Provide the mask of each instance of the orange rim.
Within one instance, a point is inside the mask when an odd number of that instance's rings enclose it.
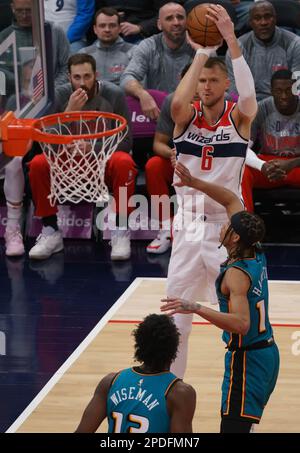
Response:
[[[94,111],[77,111],[73,112],[66,112],[44,116],[34,121],[32,125],[32,140],[48,143],[60,144],[63,143],[69,143],[75,140],[85,140],[106,137],[114,135],[124,130],[127,124],[126,119],[119,115],[113,113]],[[57,135],[42,131],[41,128],[59,124],[58,118],[62,124],[68,122],[74,121],[82,119],[87,120],[97,119],[100,115],[103,118],[115,120],[120,122],[119,126],[109,130],[95,133],[74,135],[70,134],[66,135],[62,134]]]
[[[13,112],[8,112],[0,117],[0,137],[2,141],[4,153],[9,156],[22,156],[26,154],[28,146],[31,140],[39,141],[43,143],[60,144],[66,144],[71,143],[76,140],[80,140],[99,139],[103,137],[107,137],[118,134],[126,128],[127,122],[125,118],[117,114],[105,112],[91,111],[76,111],[74,112],[66,112],[49,115],[36,119],[25,118],[25,119],[16,118]],[[68,135],[54,134],[40,130],[44,127],[48,127],[82,119],[87,120],[94,120],[100,117],[117,121],[121,124],[112,129],[100,132],[96,132],[89,134],[73,135],[68,133]]]

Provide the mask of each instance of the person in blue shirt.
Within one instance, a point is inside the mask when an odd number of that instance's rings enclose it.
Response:
[[[87,45],[86,35],[93,20],[95,9],[95,0],[44,0],[45,17],[47,21],[54,22],[61,26],[64,30],[67,37],[70,43],[70,48],[71,54],[74,54]]]
[[[105,418],[108,418],[108,433],[114,433],[192,433],[192,423],[196,402],[196,394],[194,389],[169,371],[171,363],[176,356],[179,340],[179,333],[172,319],[165,315],[151,314],[146,317],[133,332],[135,343],[135,359],[142,365],[107,374],[99,383],[92,398],[84,412],[76,433],[82,433],[95,432]]]
[[[207,308],[196,302],[175,298],[163,299],[162,311],[172,315],[176,313],[190,314],[195,313],[223,330],[223,340],[226,344],[225,369],[222,387],[221,418],[221,433],[249,433],[253,423],[259,423],[265,406],[275,386],[279,370],[279,351],[275,343],[268,313],[268,282],[266,262],[260,243],[264,237],[265,229],[263,221],[256,215],[243,210],[243,205],[236,195],[223,187],[192,177],[188,169],[178,162],[175,171],[180,180],[177,184],[181,186],[185,185],[201,191],[225,207],[230,221],[223,226],[220,235],[221,245],[227,248],[228,258],[221,266],[220,273],[216,281],[216,289],[220,308],[220,312]]]

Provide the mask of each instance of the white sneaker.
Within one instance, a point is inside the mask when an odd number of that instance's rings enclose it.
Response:
[[[49,258],[53,254],[62,251],[64,247],[63,244],[63,240],[62,235],[60,231],[55,231],[53,234],[49,235],[40,234],[37,239],[36,243],[29,252],[29,258],[41,260]]]
[[[148,245],[146,249],[147,253],[158,254],[162,254],[166,252],[171,246],[172,245],[171,240],[171,232],[168,230],[160,230],[156,238]]]
[[[128,230],[121,230],[117,229],[117,230],[111,232],[111,260],[124,260],[129,259],[131,254],[130,239],[130,231]]]
[[[25,253],[23,239],[19,226],[15,226],[17,227],[7,227],[4,236],[5,240],[6,252],[5,251],[7,257],[19,256],[23,255]]]

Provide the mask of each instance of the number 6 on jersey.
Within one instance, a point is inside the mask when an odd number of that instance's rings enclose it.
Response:
[[[201,166],[201,170],[205,171],[209,171],[212,169],[213,155],[214,151],[214,147],[210,145],[207,145],[202,147],[202,153]]]

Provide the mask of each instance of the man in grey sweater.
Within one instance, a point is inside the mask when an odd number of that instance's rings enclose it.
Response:
[[[253,196],[252,192],[254,188],[269,189],[285,186],[295,187],[300,189],[300,169],[294,167],[295,161],[294,157],[300,159],[300,102],[298,94],[293,93],[296,81],[290,70],[279,70],[273,74],[271,81],[272,96],[265,99],[259,102],[257,116],[252,124],[251,133],[251,140],[259,153],[259,158],[267,162],[273,162],[275,158],[277,163],[286,173],[284,178],[277,180],[270,180],[262,173],[246,165],[242,181],[242,189],[243,199],[246,207],[249,212],[254,212]]]
[[[55,112],[70,111],[100,111],[116,113],[126,118],[128,124],[130,124],[130,119],[124,94],[119,87],[106,81],[100,82],[96,80],[96,63],[92,56],[85,54],[76,54],[71,56],[68,63],[70,83],[57,88],[55,95]],[[105,183],[113,193],[116,209],[117,218],[116,222],[117,227],[112,233],[111,246],[111,260],[127,260],[130,256],[130,231],[124,228],[127,223],[127,217],[129,213],[129,199],[134,194],[135,182],[137,171],[133,160],[129,152],[131,148],[131,134],[129,129],[127,135],[119,144],[117,149],[106,163],[105,172]],[[50,192],[50,168],[43,153],[35,156],[29,164],[29,178],[36,215],[42,218],[43,229],[34,246],[29,253],[30,259],[42,260],[63,249],[63,240],[57,224],[57,207],[51,205],[48,196]]]
[[[254,79],[257,98],[257,100],[261,100],[271,95],[271,90],[270,81],[273,73],[280,69],[290,69],[292,72],[300,70],[300,38],[293,33],[276,26],[276,13],[273,5],[268,1],[263,0],[254,3],[250,11],[250,24],[253,30],[239,38],[239,42],[242,49],[243,55],[251,70]],[[226,58],[226,64],[229,71],[229,76],[231,83],[229,91],[232,94],[237,94],[229,51],[227,51]]]
[[[120,23],[120,18],[116,9],[107,7],[101,9],[96,13],[93,27],[94,31],[98,38],[91,46],[81,49],[79,53],[86,53],[93,56],[96,61],[96,66],[98,74],[101,79],[120,85],[120,77],[127,66],[132,56],[134,45],[126,42],[120,37],[121,28]]]
[[[144,40],[138,45],[130,62],[123,74],[121,78],[121,86],[124,87],[127,94],[139,99],[143,113],[152,119],[157,119],[159,114],[159,109],[154,99],[146,90],[149,89],[155,89],[169,93],[175,90],[179,82],[181,72],[186,65],[191,62],[195,52],[186,41],[186,16],[184,8],[178,4],[171,2],[161,7],[159,11],[158,27],[162,32]]]

